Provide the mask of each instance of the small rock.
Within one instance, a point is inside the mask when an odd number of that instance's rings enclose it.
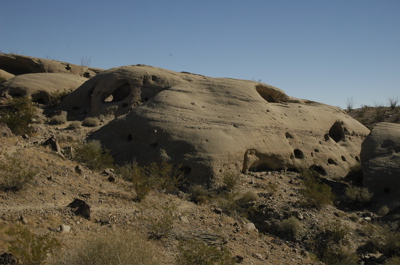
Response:
[[[63,233],[69,233],[71,230],[71,226],[70,226],[63,224],[60,226],[60,231]]]
[[[75,172],[80,175],[82,175],[83,171],[81,166],[79,165],[78,164],[75,168]]]
[[[247,230],[248,231],[258,231],[255,225],[253,224],[255,223],[247,223],[245,224],[244,224],[243,228]]]

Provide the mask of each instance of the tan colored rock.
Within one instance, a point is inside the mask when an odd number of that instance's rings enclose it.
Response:
[[[189,180],[199,183],[210,183],[228,171],[293,170],[312,169],[332,178],[340,178],[346,175],[350,167],[358,163],[361,144],[370,131],[340,109],[319,103],[292,98],[279,89],[259,82],[221,78],[212,78],[186,73],[179,73],[149,66],[126,66],[105,71],[86,83],[67,98],[65,106],[75,101],[78,105],[70,105],[71,109],[81,107],[91,115],[96,115],[113,112],[117,114],[131,111],[114,120],[93,134],[91,138],[100,140],[105,147],[109,148],[118,162],[128,162],[135,158],[142,165],[154,161],[163,161],[165,156],[173,163],[181,165]],[[104,101],[121,86],[126,88],[124,103]]]
[[[8,72],[14,75],[18,75],[32,73],[69,73],[88,78],[95,76],[98,73],[102,71],[102,69],[95,68],[82,66],[59,61],[54,60],[37,58],[33,57],[14,54],[8,54],[0,53],[0,69]]]
[[[51,100],[56,94],[74,90],[85,82],[88,79],[83,77],[66,73],[36,73],[32,74],[24,74],[16,76],[0,84],[0,94],[6,93],[14,97],[30,97],[34,101],[46,105],[50,104]]]
[[[364,175],[363,182],[363,186],[366,187],[376,195],[382,195],[399,200],[400,198],[400,124],[381,122],[376,125],[363,143],[361,151],[361,161]]]
[[[0,84],[3,81],[7,80],[15,76],[15,75],[12,74],[7,72],[8,71],[5,71],[1,69],[0,70]]]

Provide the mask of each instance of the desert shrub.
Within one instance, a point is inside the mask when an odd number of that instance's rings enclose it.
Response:
[[[149,226],[148,224],[149,232],[149,237],[150,239],[159,240],[159,239],[168,237],[172,232],[175,219],[174,210],[175,212],[175,207],[173,206],[165,206],[161,211],[161,216],[152,218],[149,221]]]
[[[236,263],[228,249],[222,247],[218,248],[217,246],[210,246],[200,241],[193,240],[188,242],[183,241],[178,245],[177,265],[199,264],[200,265],[233,265]]]
[[[239,175],[234,173],[226,173],[223,177],[223,182],[224,186],[227,190],[232,191],[237,185],[239,181]]]
[[[96,264],[119,265],[123,264],[136,265],[155,265],[162,264],[161,253],[154,244],[141,235],[125,231],[115,231],[111,232],[107,232],[101,235],[93,235],[83,240],[76,242],[57,255],[53,257],[50,264],[59,265],[68,265],[72,264],[77,265],[91,265]]]
[[[80,128],[81,126],[81,122],[77,121],[74,121],[70,123],[67,128],[69,130],[75,130]]]
[[[370,201],[373,195],[367,188],[352,186],[350,186],[345,189],[345,194],[347,201],[353,205],[353,206],[360,207],[366,206]]]
[[[108,150],[102,148],[100,141],[89,141],[79,145],[75,146],[76,153],[75,160],[86,165],[89,168],[93,170],[102,170],[108,167],[112,167],[113,159]]]
[[[387,205],[383,205],[378,211],[378,215],[383,216],[384,216],[390,212],[390,210],[388,206]]]
[[[303,226],[302,225],[300,221],[296,218],[292,216],[288,218],[280,221],[277,228],[278,228],[278,232],[282,235],[287,237],[293,240],[297,239],[302,236],[303,236],[304,232]]]
[[[4,154],[4,159],[0,161],[0,188],[5,191],[18,191],[24,188],[34,177],[38,172],[32,165],[23,163],[24,159],[20,154],[16,153],[11,155]]]
[[[149,166],[143,167],[144,174],[148,177],[147,178],[153,179],[157,180],[153,183],[157,184],[156,187],[166,192],[173,192],[178,191],[180,186],[184,183],[185,180],[183,172],[179,168],[179,167],[172,164],[166,162],[156,163],[152,162]]]
[[[52,117],[51,116],[50,123],[51,124],[57,125],[61,124],[65,124],[67,121],[67,119],[65,115],[56,115]]]
[[[200,205],[208,202],[210,197],[212,196],[210,191],[208,189],[201,185],[193,185],[189,187],[190,201]]]
[[[17,135],[30,134],[33,132],[30,126],[34,117],[36,116],[36,111],[34,106],[31,100],[22,96],[21,98],[15,98],[8,101],[6,105],[0,109],[0,123],[3,123],[7,125],[13,133]]]
[[[392,257],[390,258],[383,264],[388,265],[399,265],[400,263],[400,257]]]
[[[337,221],[333,221],[326,224],[321,227],[319,232],[309,244],[308,247],[311,252],[315,254],[318,259],[326,264],[357,264],[359,258],[353,253],[348,252],[343,246],[348,243],[347,236],[350,232],[350,228],[342,224],[338,219]]]
[[[259,198],[257,194],[253,191],[247,191],[247,192],[241,195],[239,199],[237,199],[237,203],[242,206],[245,206],[250,203],[258,200]]]
[[[358,186],[362,186],[363,176],[363,172],[362,167],[360,163],[359,163],[350,167],[348,172],[345,178],[345,180],[353,185]]]
[[[378,247],[380,252],[390,257],[395,256],[399,256],[400,254],[400,232],[396,231],[395,231],[388,226],[384,226],[380,228],[380,229],[378,237],[383,239],[382,240],[381,242],[376,244]],[[376,239],[374,240],[378,240],[380,239]]]
[[[15,255],[23,264],[37,265],[44,264],[47,257],[50,252],[57,249],[61,247],[61,245],[56,239],[51,237],[48,235],[37,235],[25,227],[21,226],[14,226],[7,230],[7,235],[11,236],[11,240],[9,243],[8,251]]]
[[[398,97],[390,97],[388,98],[389,106],[391,109],[397,108],[395,107],[397,106],[399,101]]]
[[[354,103],[355,105],[354,100],[354,98],[352,97],[350,98],[348,98],[346,102],[346,108],[348,112],[351,112],[354,108]]]
[[[65,97],[73,91],[73,89],[66,89],[62,90],[59,90],[55,91],[50,94],[50,100],[49,105],[51,106],[55,106],[61,102]]]
[[[384,121],[386,112],[384,107],[376,106],[374,111],[375,111],[373,118],[373,122],[382,122]]]
[[[124,179],[131,182],[134,190],[136,194],[135,200],[139,202],[145,199],[145,198],[154,186],[154,181],[146,175],[142,168],[138,165],[135,160],[131,162],[117,168],[116,172]]]
[[[228,192],[230,193],[224,193],[214,197],[213,199],[214,199],[213,203],[218,207],[226,214],[233,217],[237,217],[241,216],[244,212],[244,210],[238,203],[238,199],[237,201],[238,194],[233,192]]]
[[[82,121],[82,125],[88,127],[95,127],[100,125],[100,122],[98,118],[92,117],[88,117],[86,118]]]
[[[330,187],[319,179],[319,177],[311,172],[301,173],[304,179],[303,184],[303,189],[300,190],[300,196],[301,194],[300,203],[301,205],[311,207],[322,208],[324,205],[333,204],[335,197]]]

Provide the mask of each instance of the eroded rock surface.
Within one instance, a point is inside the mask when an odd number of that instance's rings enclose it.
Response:
[[[35,73],[31,74],[24,74],[16,76],[0,84],[0,94],[6,93],[14,97],[30,97],[35,102],[47,105],[51,102],[52,98],[61,93],[74,90],[85,82],[88,79],[83,77],[66,73]]]
[[[14,75],[18,75],[30,73],[68,73],[89,78],[94,76],[98,73],[102,71],[102,69],[83,66],[68,63],[54,60],[46,59],[14,54],[8,54],[0,53],[0,69],[5,71]]]
[[[312,169],[332,178],[340,178],[345,176],[350,167],[358,163],[361,144],[370,130],[338,108],[318,103],[296,99],[285,94],[282,90],[259,82],[221,78],[213,78],[187,73],[179,73],[149,66],[138,65],[111,69],[100,74],[84,84],[62,102],[62,107],[85,112],[92,116],[103,114],[123,115],[114,120],[93,134],[90,138],[100,140],[105,147],[109,148],[118,162],[123,163],[135,159],[140,163],[144,164],[154,161],[170,161],[180,165],[191,181],[208,184],[227,171],[292,170]],[[115,102],[114,98],[123,99]]]
[[[400,125],[392,123],[383,122],[376,125],[363,143],[361,151],[361,161],[364,175],[363,182],[363,186],[367,187],[377,196],[382,195],[396,199],[400,199],[400,130]]]

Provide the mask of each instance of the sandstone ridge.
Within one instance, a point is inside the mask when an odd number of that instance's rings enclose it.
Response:
[[[171,161],[182,166],[191,181],[199,183],[209,183],[219,179],[215,177],[230,171],[288,170],[299,171],[309,168],[332,178],[344,177],[351,167],[359,162],[360,145],[370,131],[338,108],[315,102],[297,99],[289,96],[279,89],[260,82],[222,78],[212,78],[183,72],[179,73],[159,68],[142,65],[114,68],[103,72],[88,81],[68,96],[58,107],[80,115],[96,116],[105,115],[113,115],[118,117],[91,135],[91,139],[100,140],[111,152],[119,163],[129,162],[134,159],[143,164],[153,161]]]

